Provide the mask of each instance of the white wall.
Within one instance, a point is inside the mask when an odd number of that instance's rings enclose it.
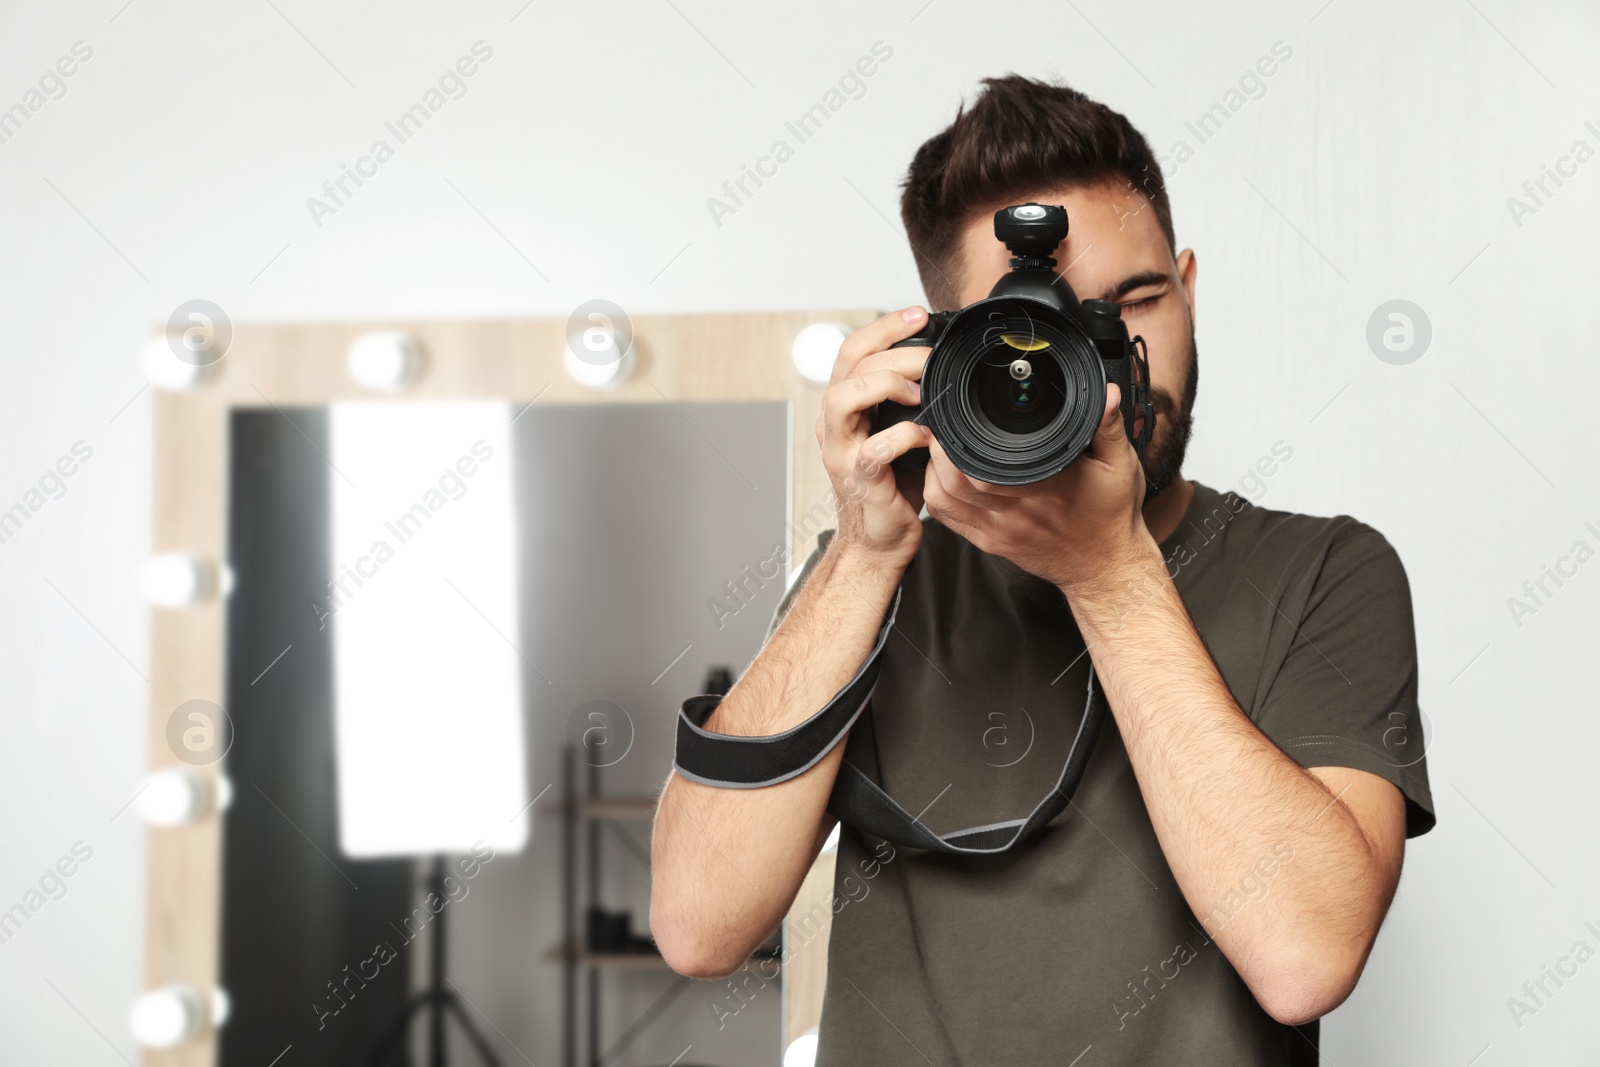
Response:
[[[1055,74],[1124,110],[1164,150],[1279,39],[1294,56],[1171,180],[1179,238],[1199,251],[1203,380],[1190,474],[1226,486],[1281,438],[1295,454],[1268,482],[1269,505],[1356,515],[1384,530],[1407,561],[1416,601],[1439,828],[1412,847],[1401,892],[1360,991],[1325,1027],[1332,1063],[1476,1063],[1578,1063],[1600,1046],[1600,963],[1589,963],[1518,1029],[1505,1001],[1599,922],[1594,638],[1600,563],[1589,563],[1518,627],[1505,602],[1580,539],[1600,548],[1600,496],[1592,469],[1600,164],[1590,160],[1534,214],[1514,222],[1505,201],[1580,138],[1600,149],[1600,10],[1580,0],[1534,6],[1494,0],[982,5],[946,0],[811,5],[794,16],[719,0],[576,4],[506,0],[478,6],[94,0],[82,5],[6,5],[0,23],[0,108],[82,39],[94,55],[0,150],[0,359],[0,507],[8,506],[80,438],[95,455],[0,551],[0,696],[7,744],[0,748],[1,908],[81,838],[95,855],[0,953],[0,1051],[6,1061],[90,1063],[133,1052],[121,1019],[141,976],[143,832],[121,808],[145,764],[147,621],[134,581],[148,541],[150,407],[135,356],[150,327],[191,297],[217,301],[235,320],[561,314],[598,295],[638,312],[905,305],[920,292],[896,223],[896,183],[912,150],[986,73]],[[304,203],[480,38],[495,50],[467,87],[319,229]],[[751,201],[716,226],[705,203],[881,39],[894,57]],[[1433,324],[1432,348],[1413,366],[1380,363],[1364,341],[1368,315],[1392,297],[1419,303]]]

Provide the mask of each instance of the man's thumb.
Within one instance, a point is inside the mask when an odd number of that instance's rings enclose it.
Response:
[[[1098,433],[1109,441],[1116,442],[1125,438],[1125,427],[1123,422],[1120,404],[1120,387],[1114,383],[1108,383],[1106,405]]]

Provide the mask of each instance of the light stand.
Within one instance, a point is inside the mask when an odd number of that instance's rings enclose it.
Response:
[[[353,858],[432,857],[426,883],[433,930],[427,987],[411,999],[370,1055],[373,1067],[405,1056],[411,1020],[427,1015],[431,1067],[445,1067],[449,1016],[484,1064],[499,1067],[497,1058],[446,976],[447,936],[447,895],[448,857],[489,847],[491,857],[524,849],[529,832],[522,672],[533,667],[519,653],[519,596],[512,413],[507,403],[474,401],[352,402],[333,404],[329,420],[329,461],[342,476],[331,481],[331,559],[339,573],[313,608],[332,633],[340,849]]]
[[[453,988],[448,988],[444,972],[447,946],[446,927],[447,908],[441,908],[433,921],[429,987],[414,997],[376,1048],[368,1062],[369,1067],[380,1067],[390,1054],[402,1048],[413,1017],[426,1010],[429,1016],[429,1067],[446,1067],[446,1018],[452,1014],[483,1062],[491,1067],[500,1067],[500,1062],[472,1019],[461,1005],[459,994]],[[446,901],[445,860],[442,855],[434,855],[428,882],[429,891]]]

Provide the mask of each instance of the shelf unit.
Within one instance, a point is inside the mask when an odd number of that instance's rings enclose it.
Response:
[[[545,813],[560,817],[562,824],[563,869],[563,937],[543,958],[563,967],[563,1067],[580,1067],[578,986],[580,977],[585,977],[583,1063],[590,1067],[609,1067],[691,984],[692,979],[676,974],[652,946],[650,951],[601,951],[590,948],[579,906],[579,866],[585,867],[583,894],[586,910],[598,908],[601,881],[600,840],[602,829],[610,827],[627,852],[648,871],[651,857],[621,827],[627,822],[651,822],[658,802],[654,796],[604,795],[600,788],[600,766],[584,763],[587,772],[580,792],[580,764],[576,747],[568,743],[562,752],[562,796]],[[605,969],[655,971],[671,976],[671,983],[605,1050],[600,1045],[600,973]],[[716,665],[709,669],[700,692],[726,694],[734,682],[730,668]],[[763,947],[754,956],[778,958],[781,952]]]
[[[582,1061],[590,1067],[609,1067],[645,1029],[687,989],[691,980],[673,973],[659,953],[642,951],[599,951],[589,948],[579,906],[579,866],[585,867],[583,894],[587,909],[599,907],[601,878],[600,838],[603,827],[612,825],[629,852],[648,870],[649,858],[621,829],[620,823],[650,820],[654,815],[655,798],[601,795],[599,766],[587,764],[582,794],[579,785],[579,762],[575,748],[568,744],[562,753],[562,800],[547,812],[561,818],[563,855],[562,940],[545,952],[545,960],[563,967],[563,1065],[576,1067],[580,1064],[578,983],[581,977],[588,979],[584,1005]],[[603,1051],[600,1042],[600,976],[603,969],[651,970],[673,976],[670,985]]]

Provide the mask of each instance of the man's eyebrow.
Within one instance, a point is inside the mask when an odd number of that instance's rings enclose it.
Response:
[[[1106,291],[1099,299],[1111,301],[1137,289],[1151,285],[1166,283],[1170,281],[1170,275],[1159,271],[1151,270],[1131,275]]]

